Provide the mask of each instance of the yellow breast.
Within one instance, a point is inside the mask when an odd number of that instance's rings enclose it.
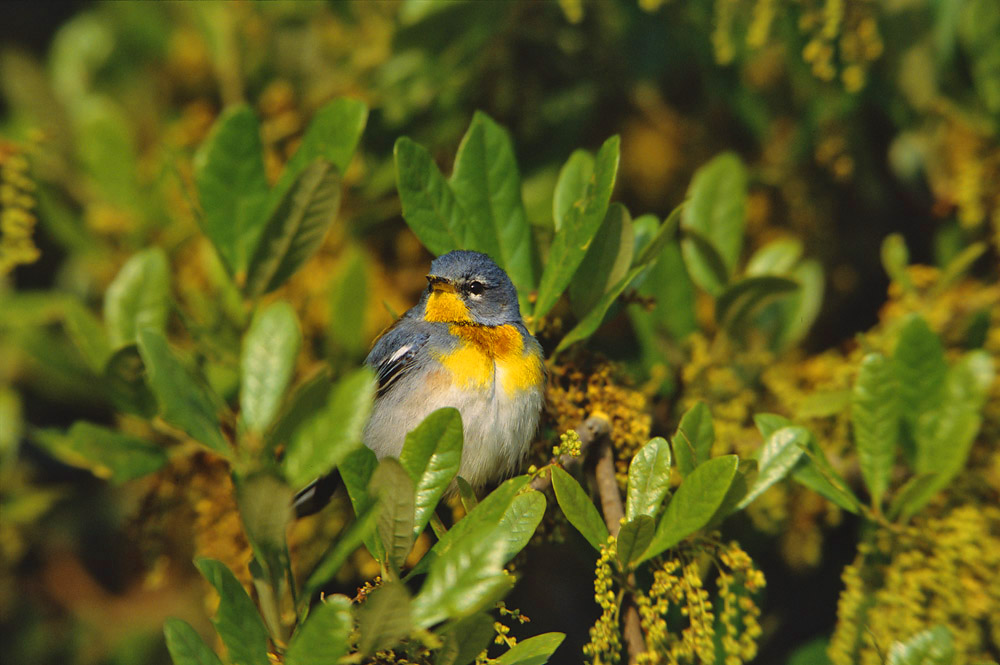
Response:
[[[498,378],[505,393],[510,396],[539,385],[543,377],[541,362],[537,356],[525,353],[523,340],[519,331],[512,324],[494,327],[474,325],[451,325],[448,332],[462,340],[455,350],[439,355],[438,360],[451,373],[453,385],[465,388],[489,388]]]

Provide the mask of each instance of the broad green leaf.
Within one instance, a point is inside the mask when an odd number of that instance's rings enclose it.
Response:
[[[101,374],[112,352],[105,328],[97,317],[85,306],[80,301],[71,300],[66,303],[65,316],[65,326],[67,334],[79,350],[84,359],[92,370],[97,374]]]
[[[253,602],[232,572],[220,561],[207,558],[200,558],[195,561],[195,565],[216,590],[220,598],[217,612],[212,622],[227,649],[230,662],[242,665],[270,665],[267,653],[268,634],[263,622]]]
[[[715,436],[711,413],[709,407],[703,402],[699,401],[684,413],[672,440],[674,456],[677,463],[677,468],[682,477],[686,477],[698,466],[709,459]]]
[[[988,249],[987,243],[975,242],[966,247],[950,260],[944,268],[930,293],[934,296],[938,295],[960,279],[971,269],[976,262]]]
[[[246,269],[247,262],[265,223],[269,187],[265,171],[259,123],[253,111],[245,104],[226,109],[216,122],[208,138],[195,155],[194,171],[202,212],[201,223],[202,229],[212,242],[229,273],[234,275]]]
[[[729,270],[724,259],[708,236],[693,228],[681,228],[681,253],[687,273],[692,281],[712,296],[717,297],[724,291],[730,280]]]
[[[896,641],[889,647],[887,665],[952,665],[956,656],[953,638],[948,628],[944,625],[939,625],[916,634],[904,642]]]
[[[116,410],[140,416],[144,418],[152,418],[158,410],[156,399],[145,382],[145,369],[137,347],[133,344],[121,348],[113,353],[107,361],[102,373],[104,386],[109,399]]]
[[[447,625],[438,633],[445,643],[435,656],[434,665],[470,665],[482,651],[488,648],[495,636],[494,620],[491,615],[484,613],[479,613],[451,623]]]
[[[146,327],[162,332],[165,328],[169,307],[169,269],[166,255],[161,248],[151,248],[137,253],[124,264],[105,292],[104,305],[104,317],[111,345],[115,349],[136,342],[140,331]]]
[[[941,341],[920,315],[912,314],[905,319],[900,329],[892,359],[894,370],[898,384],[902,433],[906,441],[910,459],[912,459],[916,425],[919,417],[939,405],[948,369]]]
[[[347,491],[355,513],[359,520],[377,504],[377,498],[369,494],[368,487],[373,473],[378,464],[375,454],[368,447],[362,446],[348,454],[338,466],[338,470]],[[363,538],[366,547],[375,560],[384,560],[384,551],[379,540],[372,531]]]
[[[293,492],[281,479],[269,473],[261,472],[245,478],[237,476],[235,480],[237,505],[248,537],[258,562],[265,567],[266,580],[273,585],[283,584],[285,570],[288,564],[286,529],[292,518],[292,506]]]
[[[355,521],[339,535],[334,545],[323,557],[310,574],[303,586],[300,596],[300,602],[306,602],[325,585],[333,579],[354,552],[375,532],[378,513],[377,504],[372,503],[360,511]]]
[[[647,514],[641,514],[622,525],[617,538],[617,556],[623,569],[627,569],[633,562],[638,561],[652,541],[655,531],[655,520]]]
[[[471,512],[476,506],[478,502],[475,492],[467,481],[460,476],[456,476],[455,480],[463,507],[466,513]]]
[[[276,302],[257,313],[243,341],[240,371],[240,416],[244,425],[253,432],[261,433],[273,422],[280,408],[294,370],[302,336],[294,309],[286,302]]]
[[[753,456],[758,462],[758,473],[755,481],[744,498],[737,505],[738,509],[745,508],[757,497],[772,485],[786,476],[797,464],[803,452],[802,446],[806,444],[811,437],[810,431],[802,427],[793,426],[782,428],[767,436],[762,447]]]
[[[789,276],[800,284],[798,290],[771,306],[780,309],[783,326],[776,338],[774,348],[785,349],[800,341],[808,333],[819,314],[822,306],[825,287],[825,280],[821,263],[812,259],[807,259],[794,268]]]
[[[607,527],[594,504],[588,495],[574,478],[560,467],[552,465],[551,469],[553,489],[561,509],[568,520],[595,549],[600,550],[601,545],[606,544],[609,535]]]
[[[427,150],[407,137],[401,137],[396,141],[394,149],[397,183],[403,216],[409,227],[431,253],[439,256],[453,250],[464,248],[467,234],[466,226],[468,217],[451,188]]]
[[[618,202],[610,204],[604,219],[588,249],[580,266],[569,285],[570,302],[578,319],[590,312],[605,293],[613,289],[625,276],[631,266],[635,248],[635,240],[630,213],[625,206]]]
[[[595,163],[594,156],[586,150],[578,149],[572,153],[569,159],[561,168],[557,179],[552,201],[554,230],[559,231],[570,210],[577,201],[583,200],[588,184],[593,178]]]
[[[365,317],[368,301],[368,285],[366,259],[362,251],[356,248],[351,248],[340,273],[330,286],[330,323],[328,329],[334,347],[350,354],[361,355],[365,350],[367,341],[365,337]]]
[[[326,598],[311,610],[306,620],[296,631],[292,638],[284,658],[285,665],[335,665],[351,648],[351,633],[353,626],[351,600],[345,596],[337,594]]]
[[[752,486],[756,481],[758,474],[758,460],[752,459],[740,459],[737,470],[729,489],[719,507],[709,522],[704,528],[709,529],[714,529],[727,517],[738,510],[738,506],[749,493]]]
[[[737,455],[727,455],[711,459],[699,465],[691,474],[686,477],[672,497],[656,530],[653,540],[639,561],[643,561],[655,556],[672,547],[703,527],[708,523],[724,500],[737,471],[739,461]]]
[[[801,401],[795,415],[797,419],[825,418],[836,415],[844,411],[850,406],[852,394],[850,389],[830,391],[815,392],[808,395]]]
[[[500,528],[498,537],[506,543],[506,551],[504,557],[504,563],[510,560],[526,546],[535,532],[545,513],[546,501],[544,494],[537,491],[530,491],[516,495],[499,520]]]
[[[212,393],[202,378],[191,373],[169,347],[162,333],[146,327],[138,332],[139,351],[146,369],[148,382],[159,405],[160,413],[165,421],[179,428],[196,440],[218,453],[227,457],[230,453],[230,449],[220,430],[215,406],[221,401]]]
[[[794,423],[787,418],[778,414],[768,413],[759,413],[754,415],[753,419],[755,424],[762,436],[766,439],[782,428],[794,426]]]
[[[790,655],[785,665],[832,665],[827,655],[829,639],[821,636],[802,646],[797,647]]]
[[[863,358],[853,389],[851,409],[851,419],[862,475],[872,497],[873,505],[879,506],[887,487],[895,459],[899,426],[899,389],[891,362],[881,354],[871,353]]]
[[[465,539],[469,534],[482,528],[495,526],[500,523],[511,506],[515,498],[530,482],[530,475],[521,475],[507,480],[477,504],[475,508],[448,530],[414,568],[409,574],[408,578],[426,572],[434,561],[446,554],[459,542]],[[509,542],[506,547],[510,547]]]
[[[391,648],[410,633],[412,628],[410,595],[405,585],[397,582],[383,584],[371,593],[357,611],[359,637],[357,646],[359,654],[364,658],[375,652]]]
[[[845,510],[855,514],[860,512],[861,502],[854,494],[843,478],[831,465],[822,449],[811,436],[807,443],[803,448],[803,456],[797,466],[793,470],[791,476],[797,482],[811,489]]]
[[[333,385],[331,380],[328,366],[323,366],[320,370],[311,375],[296,386],[277,419],[268,436],[269,445],[272,449],[277,445],[287,443],[295,431],[326,405]]]
[[[922,509],[947,482],[942,482],[942,474],[934,472],[923,472],[911,477],[894,494],[887,514],[890,520],[907,520]]]
[[[497,665],[542,665],[546,663],[565,638],[565,633],[551,632],[539,635],[520,641],[513,647],[496,659]]]
[[[155,443],[90,423],[78,421],[65,433],[50,429],[41,429],[34,432],[33,439],[48,452],[64,463],[89,470],[95,475],[118,484],[155,472],[166,464],[167,456],[163,448]]]
[[[727,277],[732,274],[742,248],[747,190],[747,173],[741,161],[734,153],[722,153],[697,170],[688,189],[688,200],[681,222],[683,228],[696,231],[716,250],[725,265]],[[717,294],[726,281],[719,282],[717,266],[708,265],[705,254],[689,242],[684,242],[681,247],[693,281],[710,293]]]
[[[751,315],[758,311],[763,307],[779,298],[793,293],[801,287],[796,280],[770,275],[763,275],[743,279],[728,286],[717,298],[715,305],[715,319],[718,325],[732,334],[736,334],[745,329]]]
[[[533,316],[536,321],[549,312],[567,287],[583,259],[607,211],[617,174],[620,152],[620,138],[614,135],[603,144],[596,157],[593,175],[588,181],[582,197],[570,206],[553,240],[539,285]]]
[[[222,665],[221,661],[211,648],[205,643],[197,631],[186,622],[178,618],[170,617],[164,623],[164,634],[168,651],[174,665]]]
[[[672,461],[670,446],[663,437],[656,437],[647,442],[634,456],[629,465],[625,517],[630,521],[641,515],[655,517],[662,501],[668,492],[670,484],[670,473]]]
[[[249,261],[244,291],[250,297],[256,297],[280,287],[320,246],[338,211],[340,200],[341,178],[336,168],[323,158],[318,158],[303,169],[267,221],[255,250]]]
[[[881,259],[883,267],[890,279],[912,291],[912,284],[907,271],[909,264],[909,252],[902,234],[895,233],[886,236],[881,245]]]
[[[503,570],[503,564],[506,553],[506,545],[498,526],[484,525],[462,538],[433,562],[419,594],[413,599],[412,614],[414,623],[421,628],[427,628],[447,618],[460,618],[474,613],[484,608],[486,604],[494,600],[499,592],[509,587],[509,581]]]
[[[364,367],[339,380],[329,394],[325,407],[295,430],[288,444],[283,464],[285,475],[293,488],[301,488],[315,478],[324,476],[340,463],[349,453],[361,446],[361,435],[371,409],[375,386],[374,376],[370,368]]]
[[[506,271],[518,290],[523,306],[527,306],[527,295],[537,284],[537,259],[534,248],[534,242],[521,197],[521,183],[513,146],[509,134],[484,113],[477,111],[458,149],[450,182],[454,195],[467,215],[467,248],[484,252],[494,258]]]
[[[790,273],[802,256],[803,248],[801,241],[794,238],[780,238],[769,243],[755,252],[748,261],[745,271],[746,276],[777,275],[786,275]]]
[[[651,266],[639,288],[640,293],[654,300],[653,310],[648,315],[644,312],[636,312],[632,318],[650,316],[665,333],[675,340],[681,340],[698,328],[695,313],[695,295],[694,286],[685,267],[681,252],[679,240],[673,239],[661,249],[659,256]]]
[[[406,435],[399,460],[413,482],[415,494],[414,538],[422,532],[437,504],[457,473],[461,462],[463,442],[463,431],[461,417],[457,409],[446,407],[431,413],[412,431]]]
[[[401,569],[411,548],[415,538],[414,521],[414,511],[415,507],[413,482],[405,469],[395,458],[383,458],[373,473],[369,486],[369,494],[378,498],[381,505],[377,521],[376,530],[386,553],[386,563],[397,571]]]

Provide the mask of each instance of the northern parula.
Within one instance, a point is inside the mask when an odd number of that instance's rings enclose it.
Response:
[[[427,287],[419,301],[378,338],[365,362],[377,373],[377,391],[371,415],[363,433],[363,443],[380,458],[400,455],[406,435],[436,409],[449,406],[459,409],[463,422],[464,444],[459,474],[476,489],[512,473],[525,455],[537,426],[543,402],[545,371],[541,347],[522,322],[516,289],[508,276],[487,254],[457,249],[432,261]],[[296,495],[295,511],[302,516],[319,509],[336,487],[323,478]]]

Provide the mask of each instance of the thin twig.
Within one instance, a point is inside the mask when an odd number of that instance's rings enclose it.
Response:
[[[575,429],[580,439],[580,454],[576,456],[566,453],[553,461],[572,474],[585,458],[588,450],[595,442],[604,439],[610,432],[610,424],[607,419],[601,416],[592,416]],[[536,477],[531,484],[532,488],[542,492],[552,485],[550,475]]]

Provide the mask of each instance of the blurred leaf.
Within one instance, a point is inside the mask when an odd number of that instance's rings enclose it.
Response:
[[[467,481],[460,476],[456,476],[455,480],[460,496],[460,498],[466,513],[471,512],[479,502],[474,491]]]
[[[467,215],[428,151],[422,146],[404,136],[396,141],[394,149],[398,188],[403,216],[409,227],[431,253],[438,256],[464,247],[467,233],[466,225]]]
[[[214,652],[202,639],[198,632],[186,622],[177,618],[171,617],[166,619],[164,626],[164,634],[167,647],[174,665],[222,665],[222,662]]]
[[[457,409],[446,407],[432,412],[412,431],[406,435],[399,460],[413,482],[415,495],[414,538],[422,532],[439,501],[457,473],[461,462],[463,443],[463,433],[461,417]]]
[[[879,353],[870,353],[863,358],[853,389],[851,419],[862,475],[871,494],[874,506],[879,506],[889,481],[896,454],[899,424],[899,389],[890,361]]]
[[[639,560],[651,542],[655,532],[655,520],[647,514],[641,514],[622,525],[617,538],[617,555],[623,569],[628,569],[631,564]]]
[[[218,401],[201,378],[194,375],[184,366],[168,345],[162,333],[146,327],[138,332],[139,351],[147,371],[148,382],[158,402],[161,415],[165,421],[179,428],[196,440],[222,455],[229,457],[230,449],[220,430],[215,407]]]
[[[783,277],[764,275],[763,276],[751,277],[735,282],[727,287],[717,298],[715,305],[715,319],[718,325],[731,334],[738,334],[745,328],[751,315],[770,302],[794,292],[800,288],[800,284],[794,280]]]
[[[596,550],[606,543],[609,536],[608,530],[596,507],[588,495],[574,478],[560,467],[552,465],[550,469],[552,476],[552,485],[559,505],[567,519]]]
[[[286,477],[293,488],[302,488],[313,479],[326,475],[350,453],[361,446],[361,435],[371,409],[375,386],[374,376],[370,368],[364,367],[339,380],[330,392],[325,406],[294,431],[286,449],[283,466]]]
[[[737,455],[727,455],[706,461],[698,466],[691,474],[686,477],[672,497],[657,527],[653,540],[639,561],[644,561],[657,555],[674,546],[707,524],[724,500],[736,473],[739,461]]]
[[[328,365],[324,366],[310,377],[304,380],[295,388],[287,401],[271,431],[269,437],[271,448],[288,442],[296,430],[327,404],[332,386]]]
[[[945,626],[939,625],[916,634],[904,642],[896,641],[889,648],[887,665],[952,665],[956,656],[954,643],[950,630]]]
[[[752,459],[740,459],[734,478],[723,500],[704,529],[715,529],[727,517],[738,510],[740,504],[749,493],[752,485],[756,482],[758,474],[758,460]]]
[[[796,266],[791,273],[791,278],[799,283],[798,290],[770,306],[780,309],[783,325],[775,340],[774,348],[781,350],[788,348],[806,336],[819,314],[822,306],[825,287],[825,278],[821,264],[817,260],[807,259]]]
[[[245,104],[226,109],[219,117],[208,137],[196,153],[194,160],[194,175],[202,210],[201,225],[204,232],[212,242],[231,276],[244,271],[261,234],[265,223],[269,186],[265,171],[259,123],[254,112]]]
[[[274,420],[281,406],[294,370],[302,336],[294,309],[287,302],[276,302],[257,312],[244,338],[240,368],[240,417],[245,427],[254,433],[262,433]]]
[[[369,293],[365,255],[358,248],[351,247],[340,273],[331,285],[330,292],[330,320],[329,329],[330,337],[337,347],[353,355],[361,355],[366,348],[365,329],[364,325]]]
[[[521,184],[512,141],[507,131],[482,112],[477,111],[459,147],[450,184],[454,194],[467,216],[467,249],[474,249],[490,255],[509,275],[518,290],[523,306],[527,306],[527,295],[536,286],[538,269],[533,239],[521,196]]]
[[[125,263],[107,289],[104,300],[104,316],[112,348],[116,349],[136,342],[139,331],[146,327],[162,332],[165,328],[169,307],[169,268],[165,253],[159,248],[150,248],[134,255]]]
[[[413,482],[404,467],[394,457],[383,458],[372,474],[369,486],[369,494],[378,498],[381,505],[378,516],[376,530],[386,553],[386,564],[396,571],[401,569],[412,546],[415,538],[414,518],[415,504]]]
[[[470,665],[482,651],[486,649],[493,641],[495,634],[493,617],[489,614],[479,613],[449,624],[438,633],[444,642],[442,648],[438,650],[434,661],[434,665]]]
[[[797,464],[803,452],[802,447],[811,437],[810,431],[802,427],[793,426],[780,429],[766,437],[763,445],[753,456],[758,462],[758,472],[756,480],[744,498],[737,505],[737,509],[743,509],[768,488],[786,476]]]
[[[686,271],[691,281],[714,297],[718,297],[724,290],[729,282],[729,271],[722,256],[708,237],[699,231],[692,228],[682,228],[680,245]]]
[[[544,665],[566,637],[564,633],[550,632],[519,641],[516,645],[496,659],[497,665]]]
[[[958,36],[969,65],[976,91],[983,105],[992,114],[1000,113],[1000,41],[996,37],[1000,32],[1000,7],[989,0],[967,0],[962,6],[958,27]]]
[[[747,173],[741,161],[734,153],[722,153],[697,170],[688,189],[688,200],[681,221],[682,228],[695,231],[717,252],[725,267],[725,279],[720,280],[719,270],[708,253],[687,239],[681,244],[684,257],[693,281],[713,295],[718,295],[734,269],[742,247],[747,191]]]
[[[938,295],[963,277],[972,268],[975,263],[988,249],[987,245],[981,241],[971,244],[960,251],[954,258],[950,259],[942,271],[931,291],[931,295]]]
[[[338,470],[346,488],[356,516],[360,520],[362,515],[367,514],[377,503],[377,498],[370,495],[368,489],[371,478],[378,463],[376,456],[368,447],[361,446],[346,456],[338,466]],[[378,560],[384,560],[384,551],[379,540],[372,533],[364,536],[364,542],[372,557]]]
[[[614,135],[603,144],[596,157],[593,176],[588,180],[582,198],[576,200],[569,208],[553,240],[540,282],[533,315],[535,322],[549,312],[568,285],[583,259],[607,211],[617,174],[620,154],[620,138]]]
[[[116,410],[146,418],[151,418],[157,413],[158,407],[155,397],[146,384],[144,377],[145,369],[138,348],[134,343],[114,352],[107,361],[103,373],[104,384],[110,401]]]
[[[715,440],[714,426],[709,408],[704,402],[699,401],[684,413],[672,440],[674,454],[677,464],[677,468],[682,478],[688,475],[698,466],[709,459],[712,446]]]
[[[90,470],[95,475],[118,484],[155,472],[167,463],[167,455],[162,447],[149,441],[79,420],[65,433],[51,429],[34,430],[33,439],[52,455],[64,463]]]
[[[278,206],[274,209],[263,230],[259,243],[250,258],[244,291],[250,297],[256,297],[278,288],[312,256],[322,243],[328,229],[336,217],[340,202],[341,178],[336,168],[322,158],[318,158],[303,169]]]
[[[800,401],[799,406],[795,414],[797,419],[823,418],[839,414],[849,407],[851,400],[851,390],[843,390],[816,392],[810,394]]]
[[[196,566],[202,574],[212,585],[218,593],[220,598],[218,609],[212,621],[228,652],[229,661],[243,665],[270,665],[267,653],[268,634],[263,622],[253,602],[232,572],[220,561],[207,558],[201,558],[195,561]]]
[[[557,179],[552,202],[553,210],[554,230],[558,232],[561,228],[564,220],[576,202],[583,200],[588,184],[593,178],[595,163],[593,155],[586,150],[578,149],[572,153],[569,159],[561,168]]]
[[[66,302],[64,315],[66,330],[70,338],[74,343],[89,366],[97,374],[102,373],[105,365],[112,352],[105,330],[100,320],[86,307],[78,301],[72,300]]]
[[[909,252],[902,234],[895,233],[886,236],[881,245],[881,258],[883,267],[890,279],[908,290],[912,290],[913,286],[907,271],[909,264]]]
[[[831,665],[827,653],[829,642],[828,638],[817,638],[806,644],[795,649],[788,658],[786,665]]]
[[[133,214],[136,207],[141,201],[137,179],[137,164],[133,123],[122,107],[115,100],[88,91],[69,106],[74,132],[77,156],[85,174],[90,176],[100,197],[117,208],[117,213]]]
[[[634,248],[634,236],[631,220],[631,216],[625,206],[617,202],[610,205],[604,219],[588,249],[580,266],[569,285],[570,300],[577,318],[581,318],[593,309],[603,295],[610,291],[624,278],[632,263]]]
[[[941,474],[934,472],[923,472],[909,478],[893,495],[887,515],[889,519],[894,521],[898,519],[907,520],[926,505],[934,495],[947,481],[943,484]]]
[[[672,459],[670,447],[666,440],[661,437],[655,437],[645,444],[633,457],[629,465],[628,474],[626,512],[626,519],[630,521],[641,515],[655,517],[665,496],[669,490]]]
[[[274,587],[282,584],[288,561],[286,538],[286,529],[292,518],[292,506],[293,492],[281,479],[269,473],[257,473],[245,478],[235,477],[237,505],[249,540],[257,558],[266,568],[268,582]]]
[[[750,258],[745,269],[746,276],[776,275],[788,275],[793,269],[801,257],[803,250],[802,242],[793,238],[779,238],[758,249]]]
[[[921,415],[939,404],[948,369],[941,341],[920,315],[912,314],[905,318],[898,335],[892,359],[893,368],[898,382],[902,435],[909,460],[913,460],[917,420]]]
[[[334,578],[349,558],[362,544],[370,536],[375,533],[378,514],[377,504],[372,503],[360,511],[355,521],[339,535],[334,545],[323,557],[310,574],[303,586],[300,596],[300,603],[307,603],[311,597]]]
[[[803,450],[804,455],[799,464],[792,472],[792,478],[797,482],[811,489],[843,509],[855,514],[860,513],[861,501],[856,497],[840,474],[832,467],[825,454],[811,436]]]
[[[311,610],[306,620],[296,631],[284,656],[284,665],[334,665],[351,650],[352,615],[352,602],[345,596],[337,594],[326,598]]]
[[[675,239],[664,246],[654,264],[650,267],[645,280],[640,287],[640,293],[655,300],[651,316],[668,335],[676,340],[682,339],[698,328],[695,313],[695,297],[694,286],[687,272],[681,253],[680,242]],[[643,312],[634,316],[646,316]]]
[[[363,659],[375,652],[391,648],[412,631],[411,608],[411,598],[404,583],[389,583],[383,584],[370,593],[363,604],[357,609],[359,639],[357,649]]]

